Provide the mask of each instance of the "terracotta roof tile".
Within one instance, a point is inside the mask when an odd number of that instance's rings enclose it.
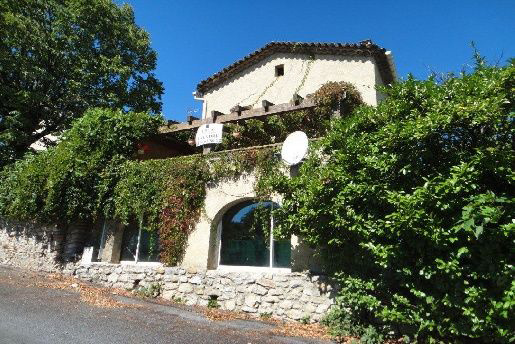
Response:
[[[261,60],[275,53],[290,53],[313,54],[329,54],[351,56],[371,56],[375,58],[382,79],[385,84],[391,84],[395,79],[395,73],[387,57],[386,50],[368,40],[357,43],[316,43],[294,42],[271,42],[241,59],[237,61],[208,78],[200,82],[197,86],[198,93],[204,93]]]

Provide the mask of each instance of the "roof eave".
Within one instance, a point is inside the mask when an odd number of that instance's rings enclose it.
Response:
[[[395,70],[391,57],[385,49],[373,44],[369,39],[356,44],[330,43],[309,43],[287,42],[273,42],[269,43],[204,80],[197,85],[197,91],[202,94],[206,94],[208,91],[222,83],[248,67],[275,53],[293,53],[316,54],[337,54],[351,56],[359,55],[362,56],[373,56],[378,65],[382,80],[384,84],[390,84],[396,79]]]

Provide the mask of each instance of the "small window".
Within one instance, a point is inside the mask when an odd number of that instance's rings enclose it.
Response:
[[[284,74],[284,65],[283,64],[275,66],[275,75],[276,77],[281,76],[285,75]]]
[[[222,221],[222,226],[220,254],[220,265],[237,266],[246,266],[276,268],[289,268],[291,257],[291,241],[288,239],[276,239],[273,234],[274,224],[272,210],[277,207],[277,204],[269,201],[265,202],[254,202],[250,201],[241,203],[228,210],[224,215]]]
[[[143,262],[159,262],[158,252],[159,246],[157,233],[145,230],[133,223],[132,223],[124,229],[122,244],[121,261]]]

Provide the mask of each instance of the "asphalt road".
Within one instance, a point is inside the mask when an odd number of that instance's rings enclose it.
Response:
[[[244,320],[212,321],[201,314],[191,310],[147,302],[136,299],[120,298],[116,299],[126,304],[137,304],[139,307],[103,308],[81,301],[79,293],[69,289],[54,289],[37,286],[36,280],[46,280],[43,275],[0,267],[0,344],[92,344],[107,343],[111,344],[154,343],[186,343],[190,344],[205,343],[279,343],[291,344],[302,343],[330,343],[326,341],[294,337],[285,337],[276,335],[271,332],[275,325],[261,322]]]

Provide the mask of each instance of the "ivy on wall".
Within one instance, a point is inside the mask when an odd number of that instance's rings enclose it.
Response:
[[[136,155],[138,141],[156,134],[159,126],[163,124],[162,118],[142,113],[126,113],[104,109],[94,109],[89,111],[66,132],[57,146],[41,153],[30,155],[3,170],[0,175],[0,216],[17,220],[38,221],[43,223],[64,224],[79,220],[94,222],[106,218],[114,218],[126,224],[136,220],[144,230],[159,232],[161,260],[170,266],[181,262],[188,236],[201,216],[207,185],[252,172],[256,175],[255,193],[263,199],[269,197],[273,189],[267,181],[276,174],[280,163],[277,153],[277,147],[263,147],[249,148],[283,141],[290,132],[303,129],[310,137],[322,137],[329,127],[329,120],[336,103],[345,105],[349,111],[362,102],[358,92],[352,85],[345,83],[328,83],[313,95],[318,107],[314,109],[267,117],[263,120],[250,120],[240,123],[226,125],[224,140],[215,150],[247,148],[228,152],[217,152],[207,155],[193,155],[160,160],[139,161],[133,159]],[[178,137],[184,139],[191,134],[181,132]]]
[[[145,230],[159,233],[161,261],[170,266],[180,262],[184,254],[188,236],[198,221],[203,208],[207,185],[240,176],[241,174],[255,170],[258,175],[270,175],[280,161],[274,156],[275,148],[254,149],[207,155],[196,155],[157,160],[133,160],[137,149],[137,141],[157,133],[158,126],[162,123],[160,118],[141,113],[124,114],[112,110],[96,109],[90,111],[68,131],[57,146],[41,153],[28,155],[23,159],[3,170],[0,175],[0,216],[15,220],[36,221],[48,224],[65,224],[80,220],[93,222],[107,218],[114,218],[127,225],[134,220]],[[267,191],[261,191],[260,195],[265,195]]]
[[[38,154],[29,154],[15,163],[4,168],[0,173],[0,216],[22,220],[61,223],[65,223],[78,220],[91,220],[104,213],[106,209],[112,209],[112,189],[121,171],[121,164],[136,154],[136,142],[157,132],[158,128],[163,122],[161,117],[135,112],[126,113],[105,109],[91,109],[84,116],[76,120],[71,128],[61,138],[61,142],[56,146]]]

